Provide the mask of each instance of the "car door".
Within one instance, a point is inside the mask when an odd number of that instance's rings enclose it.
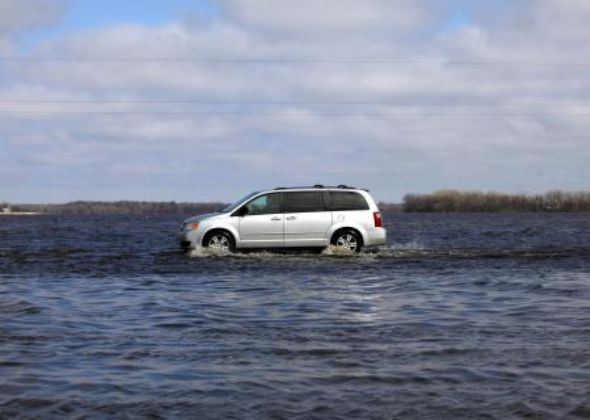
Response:
[[[285,246],[299,246],[303,247],[324,246],[328,245],[327,233],[332,224],[332,212],[324,210],[323,195],[323,191],[293,191],[293,192],[283,192],[284,232],[284,240]]]
[[[236,212],[239,218],[240,246],[245,248],[270,247],[278,247],[283,246],[283,227],[284,219],[281,209],[281,193],[268,193],[254,198],[240,208]]]

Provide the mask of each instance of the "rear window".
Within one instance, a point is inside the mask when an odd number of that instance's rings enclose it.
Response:
[[[333,211],[360,210],[368,210],[369,206],[364,197],[360,194],[356,192],[334,192],[332,191],[328,193],[329,198],[328,203],[328,208]]]
[[[284,193],[283,199],[284,213],[305,212],[309,212],[324,211],[323,205],[322,194],[321,192],[288,192]]]

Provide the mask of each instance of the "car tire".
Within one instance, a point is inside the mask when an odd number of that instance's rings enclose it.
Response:
[[[362,246],[362,240],[360,235],[355,231],[351,229],[345,229],[337,232],[333,235],[331,243],[337,250],[340,250],[355,253],[360,253]]]
[[[222,230],[217,230],[207,234],[203,241],[203,245],[205,248],[214,250],[218,251],[235,252],[235,241],[233,237],[229,232]]]

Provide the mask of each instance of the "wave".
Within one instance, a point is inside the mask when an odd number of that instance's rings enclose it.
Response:
[[[337,258],[360,259],[374,259],[378,260],[387,259],[427,259],[440,258],[457,259],[530,258],[535,259],[581,257],[590,257],[590,248],[539,248],[505,249],[471,248],[428,248],[415,241],[409,243],[386,246],[376,250],[369,250],[358,253],[338,249],[331,246],[324,249],[320,252],[314,252],[303,250],[270,250],[240,251],[233,253],[226,251],[215,251],[202,248],[197,250],[189,251],[188,256],[200,258],[252,258],[256,259],[265,258],[305,258],[324,259]]]

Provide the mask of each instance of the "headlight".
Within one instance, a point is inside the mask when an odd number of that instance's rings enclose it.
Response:
[[[194,230],[198,230],[199,226],[199,222],[185,222],[183,223],[182,223],[180,228],[180,232],[184,232]]]
[[[185,223],[183,226],[183,230],[189,231],[192,230],[198,230],[199,224],[199,222],[192,222],[190,223]]]

